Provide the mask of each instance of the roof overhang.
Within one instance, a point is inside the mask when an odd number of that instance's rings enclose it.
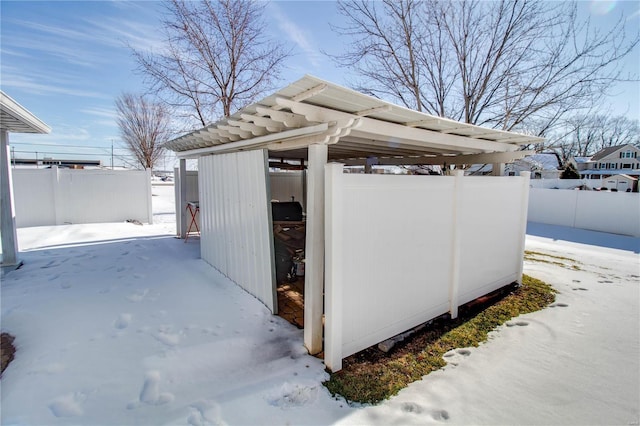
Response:
[[[3,92],[0,90],[0,129],[13,133],[50,133],[51,129],[42,121]]]
[[[508,162],[532,153],[519,148],[523,145],[543,142],[543,138],[481,127],[434,116],[402,107],[311,76],[305,76],[296,82],[224,119],[165,143],[164,147],[176,152],[179,158],[195,158],[204,155],[255,149],[268,149],[272,157],[292,159],[307,159],[307,146],[314,144],[327,144],[329,161],[339,161],[348,164],[359,164],[366,158],[377,157],[377,164],[429,164],[456,163],[451,157],[464,155],[467,161]]]

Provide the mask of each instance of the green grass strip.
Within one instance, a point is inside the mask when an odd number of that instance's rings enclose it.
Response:
[[[543,309],[555,300],[556,291],[544,282],[524,275],[522,285],[498,302],[470,317],[450,321],[443,327],[429,327],[411,338],[411,342],[400,349],[387,354],[354,355],[345,360],[342,370],[333,374],[324,384],[333,395],[340,395],[352,402],[367,403],[377,403],[396,394],[412,382],[419,380],[426,375],[447,365],[442,356],[452,349],[476,346],[487,340],[488,333],[514,317]]]

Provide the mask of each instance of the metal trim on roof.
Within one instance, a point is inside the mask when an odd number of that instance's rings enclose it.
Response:
[[[423,156],[445,154],[475,154],[517,151],[520,145],[543,142],[543,138],[487,128],[459,122],[408,109],[311,76],[307,75],[258,102],[248,106],[228,117],[165,143],[164,147],[178,153],[179,157],[195,157],[209,153],[233,150],[232,146],[242,141],[242,150],[264,148],[275,151],[279,157],[306,158],[306,145],[317,143],[329,144],[329,160],[340,160],[381,156]],[[316,126],[324,122],[329,126],[323,134],[284,143],[277,135],[282,134],[283,138],[292,130]],[[218,146],[233,143],[228,150]],[[274,142],[265,144],[265,138]]]
[[[1,90],[0,92],[0,129],[15,133],[50,133],[51,128]]]

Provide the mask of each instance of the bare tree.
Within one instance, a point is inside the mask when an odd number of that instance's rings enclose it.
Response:
[[[120,129],[121,136],[127,147],[144,169],[151,169],[161,157],[163,152],[161,144],[169,139],[169,131],[170,115],[165,105],[160,103],[147,100],[143,95],[136,95],[128,93],[123,93],[115,101],[118,115],[117,122]]]
[[[585,157],[590,156],[607,147],[629,144],[640,146],[640,125],[638,120],[631,120],[624,116],[615,116],[591,114],[589,115],[576,115],[567,120],[562,127],[558,126],[555,130],[548,135],[548,148],[558,153],[565,161],[573,157]]]
[[[538,134],[543,135],[564,117],[601,99],[613,82],[622,78],[618,64],[640,42],[640,34],[630,40],[626,40],[622,17],[611,31],[602,33],[590,27],[589,21],[579,22],[575,3],[506,0],[496,1],[383,0],[379,2],[341,0],[338,4],[339,11],[347,18],[347,25],[335,29],[352,40],[346,53],[334,57],[340,65],[354,68],[363,78],[357,88],[381,97],[392,97],[410,108],[466,122],[510,130],[528,128],[533,120]]]
[[[219,116],[228,116],[237,109],[253,101],[260,95],[270,88],[289,53],[281,44],[265,38],[266,25],[263,19],[265,5],[249,0],[211,0],[199,1],[169,0],[166,4],[169,17],[162,23],[166,37],[164,49],[160,52],[147,52],[133,51],[140,69],[148,78],[151,88],[178,111],[183,111],[188,118],[203,126]]]

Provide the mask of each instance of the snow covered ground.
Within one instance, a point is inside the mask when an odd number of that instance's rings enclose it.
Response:
[[[1,298],[2,330],[16,335],[17,355],[1,379],[1,424],[55,425],[62,424],[108,425],[151,424],[428,424],[637,424],[640,420],[640,286],[639,239],[537,224],[528,227],[527,248],[543,261],[526,261],[525,272],[551,284],[559,291],[555,306],[516,319],[492,333],[491,340],[482,346],[449,354],[447,367],[415,383],[379,406],[352,406],[332,397],[320,383],[328,377],[321,360],[307,355],[302,344],[302,332],[269,312],[264,306],[199,259],[198,239],[176,240],[171,186],[154,186],[154,225],[98,224],[18,229],[23,267],[2,277]]]

